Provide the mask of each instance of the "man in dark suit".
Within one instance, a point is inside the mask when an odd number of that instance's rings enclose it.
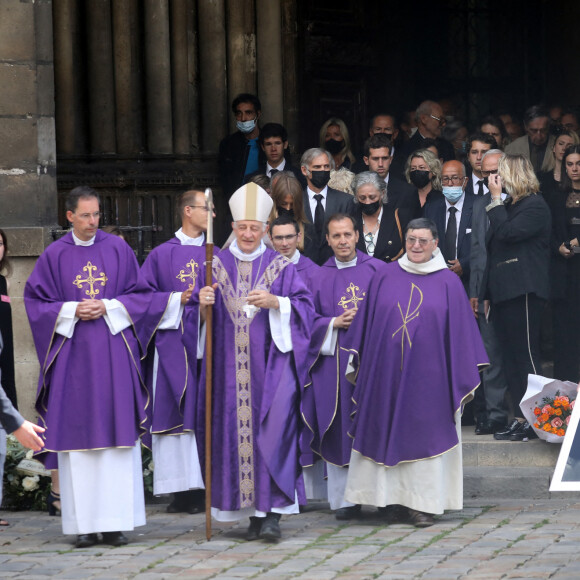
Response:
[[[476,196],[473,204],[469,297],[491,365],[483,371],[483,389],[476,390],[474,403],[478,408],[476,412],[476,425],[475,434],[480,435],[493,434],[504,429],[508,421],[508,410],[505,397],[507,389],[507,384],[503,370],[501,349],[496,334],[493,322],[488,316],[488,310],[483,299],[485,293],[484,282],[487,260],[486,239],[489,223],[485,209],[491,202],[491,195],[488,191],[482,196]],[[485,180],[492,174],[497,173],[499,159],[504,155],[500,149],[491,149],[484,154],[481,163],[481,172]]]
[[[465,190],[468,195],[472,194],[481,195],[488,193],[487,185],[484,181],[481,166],[483,155],[491,149],[497,147],[497,143],[492,136],[479,132],[470,136],[467,146],[467,154],[466,163],[467,175],[469,180]]]
[[[319,265],[323,264],[333,253],[328,245],[324,231],[324,224],[327,218],[336,213],[344,213],[352,215],[354,210],[353,197],[347,193],[332,189],[327,186],[330,176],[330,170],[335,167],[332,157],[326,150],[318,148],[311,148],[304,153],[301,159],[301,170],[308,183],[303,195],[305,213],[310,223],[305,227],[304,255]]]
[[[446,122],[441,106],[437,103],[433,101],[428,100],[421,103],[416,111],[417,130],[404,147],[401,156],[402,165],[393,167],[397,175],[403,173],[406,160],[410,154],[419,149],[425,148],[423,141],[427,138],[435,139],[440,157],[445,161],[455,160],[455,152],[452,144],[441,137],[441,132]]]
[[[392,150],[392,142],[386,134],[379,133],[367,139],[365,143],[363,160],[366,166],[366,170],[375,172],[384,180],[387,185],[387,196],[389,201],[395,208],[400,207],[404,208],[410,211],[410,216],[417,217],[421,210],[418,193],[416,188],[400,178],[390,175],[389,171],[393,158],[391,154]]]
[[[424,217],[431,219],[436,223],[441,242],[440,247],[449,268],[460,277],[467,292],[469,281],[470,269],[473,196],[466,195],[465,188],[468,180],[465,174],[465,168],[460,161],[449,161],[443,164],[442,171],[443,198],[438,198],[426,203],[424,209]]]
[[[257,171],[250,174],[246,175],[244,183],[248,183],[255,176],[259,174],[264,174],[270,179],[277,173],[281,171],[291,171],[305,187],[306,183],[300,169],[292,166],[290,159],[286,157],[288,150],[288,135],[286,130],[280,123],[267,123],[261,128],[258,140],[261,149],[265,157],[259,160]]]

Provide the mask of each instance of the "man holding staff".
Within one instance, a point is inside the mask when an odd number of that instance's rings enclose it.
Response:
[[[254,183],[249,183],[236,191],[230,200],[235,240],[213,260],[213,276],[216,283],[199,291],[200,319],[204,323],[207,306],[213,306],[213,358],[212,463],[221,467],[213,472],[212,487],[212,516],[220,521],[232,521],[250,516],[247,540],[263,539],[271,542],[281,537],[279,522],[281,514],[298,513],[298,503],[305,498],[298,456],[300,384],[309,342],[309,321],[314,314],[310,295],[291,262],[265,246],[262,239],[273,202],[265,191]],[[188,324],[197,325],[195,294],[191,301],[193,315]]]

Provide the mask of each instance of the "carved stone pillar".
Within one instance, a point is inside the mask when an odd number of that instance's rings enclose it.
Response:
[[[257,55],[258,77],[258,91],[262,106],[262,123],[275,122],[282,123],[284,118],[282,55],[282,44],[281,31],[282,25],[280,1],[262,0],[256,0],[257,28]]]
[[[116,131],[117,153],[124,155],[137,154],[142,148],[142,91],[139,81],[142,73],[140,47],[138,33],[139,0],[124,0],[120,2],[112,2],[114,49],[115,81],[114,85],[116,110]]]
[[[209,154],[217,152],[220,141],[227,132],[227,117],[229,109],[227,102],[226,77],[226,40],[224,0],[199,0],[198,5],[198,16],[200,59],[202,130],[202,149]]]
[[[83,148],[81,144],[80,133],[82,126],[82,122],[78,106],[79,102],[79,83],[81,77],[79,73],[79,53],[76,47],[78,36],[77,9],[78,5],[76,0],[59,0],[54,7],[54,27],[60,31],[55,37],[55,43],[54,47],[56,64],[54,68],[55,84],[58,88],[56,96],[56,116],[57,126],[56,131],[58,142],[58,151],[64,155],[82,152]]]
[[[254,0],[228,0],[227,5],[228,18],[227,35],[228,106],[236,96],[240,93],[256,93],[256,40]],[[235,131],[235,119],[230,115],[230,131]]]
[[[145,30],[146,95],[147,109],[147,138],[149,152],[155,154],[167,154],[173,152],[173,147],[171,81],[171,69],[168,0],[144,0]]]
[[[172,0],[171,7],[171,65],[172,87],[173,119],[173,144],[174,152],[180,154],[187,154],[190,150],[188,121],[189,117],[188,80],[188,21],[187,17],[188,13],[187,0]]]
[[[114,82],[113,49],[111,10],[110,0],[86,0],[87,66],[90,73],[88,77],[88,89],[90,153],[115,153],[116,149]],[[75,49],[79,49],[78,44]]]

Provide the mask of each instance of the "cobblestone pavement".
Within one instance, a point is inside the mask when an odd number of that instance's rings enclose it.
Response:
[[[279,543],[247,542],[244,538],[247,521],[234,524],[214,524],[214,535],[210,542],[205,541],[205,515],[166,514],[164,505],[148,506],[148,525],[127,534],[132,542],[128,546],[117,548],[101,545],[79,551],[71,546],[74,538],[61,536],[60,519],[37,512],[1,512],[11,525],[0,529],[0,578],[36,579],[57,578],[81,578],[158,580],[167,578],[224,579],[257,578],[317,580],[378,578],[391,580],[401,578],[457,579],[546,578],[561,580],[580,578],[580,500],[554,499],[533,502],[529,500],[470,500],[463,511],[445,514],[430,528],[416,529],[408,525],[386,525],[373,508],[365,508],[360,519],[347,523],[337,522],[325,504],[310,506],[304,514],[283,517],[281,523],[283,538]]]

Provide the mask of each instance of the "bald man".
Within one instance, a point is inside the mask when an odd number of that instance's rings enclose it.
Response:
[[[449,161],[443,164],[442,173],[443,198],[431,200],[424,206],[424,217],[431,219],[437,224],[440,242],[439,246],[450,270],[458,275],[467,291],[469,287],[472,215],[474,195],[466,195],[465,189],[468,182],[463,164],[458,161]]]

